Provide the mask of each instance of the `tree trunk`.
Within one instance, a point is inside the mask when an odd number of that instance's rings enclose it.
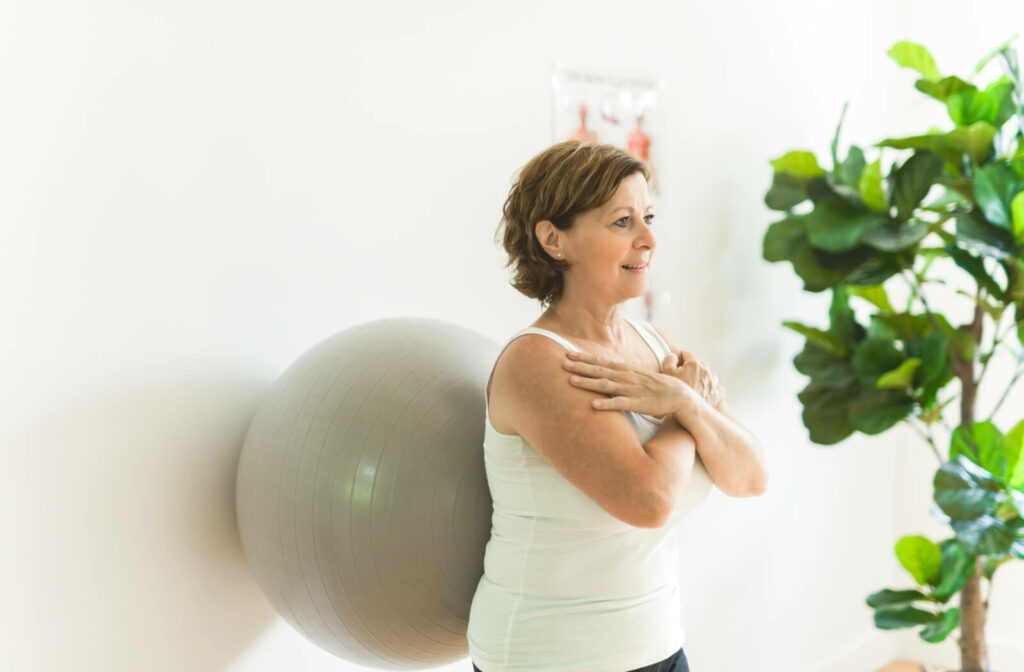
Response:
[[[981,585],[985,557],[977,557],[975,561],[974,573],[965,583],[960,593],[960,628],[961,672],[990,672],[985,631],[987,604],[982,600]],[[956,362],[954,358],[954,373],[961,381],[961,425],[969,425],[974,423],[974,409],[977,391],[977,382],[974,376],[974,362]],[[980,303],[976,307],[971,330],[976,347],[981,343],[982,311]]]
[[[982,599],[981,589],[982,569],[984,565],[984,557],[977,557],[975,564],[975,571],[964,585],[960,593],[960,628],[961,672],[990,672],[985,634],[986,606]]]

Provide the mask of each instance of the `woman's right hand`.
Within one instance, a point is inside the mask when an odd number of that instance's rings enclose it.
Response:
[[[673,376],[679,379],[687,385],[706,403],[714,408],[725,398],[726,392],[725,388],[720,385],[718,378],[703,361],[695,357],[691,352],[684,350],[666,356],[662,366],[662,372]]]

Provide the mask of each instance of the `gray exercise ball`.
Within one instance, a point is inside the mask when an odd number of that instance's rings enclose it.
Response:
[[[313,643],[338,656],[361,665],[384,669],[424,669],[449,663],[468,656],[466,633],[470,603],[483,570],[483,553],[490,531],[492,503],[485,473],[482,446],[485,418],[484,389],[499,346],[473,331],[437,320],[395,317],[351,327],[312,347],[281,375],[252,421],[241,453],[236,486],[237,515],[243,548],[260,586],[279,614]]]

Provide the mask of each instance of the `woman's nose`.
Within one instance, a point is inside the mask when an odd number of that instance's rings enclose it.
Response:
[[[640,232],[637,240],[638,244],[643,245],[645,244],[652,249],[656,246],[656,243],[652,228],[647,222],[642,220],[644,225],[640,228]]]

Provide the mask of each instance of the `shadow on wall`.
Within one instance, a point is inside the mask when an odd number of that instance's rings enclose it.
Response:
[[[16,438],[14,452],[19,474],[14,490],[28,542],[19,560],[31,580],[13,603],[27,606],[18,626],[26,629],[14,652],[17,669],[126,669],[209,670],[222,669],[276,620],[276,615],[258,588],[243,555],[235,517],[234,492],[238,458],[248,425],[269,382],[226,371],[201,377],[182,378],[106,395],[47,417]]]

